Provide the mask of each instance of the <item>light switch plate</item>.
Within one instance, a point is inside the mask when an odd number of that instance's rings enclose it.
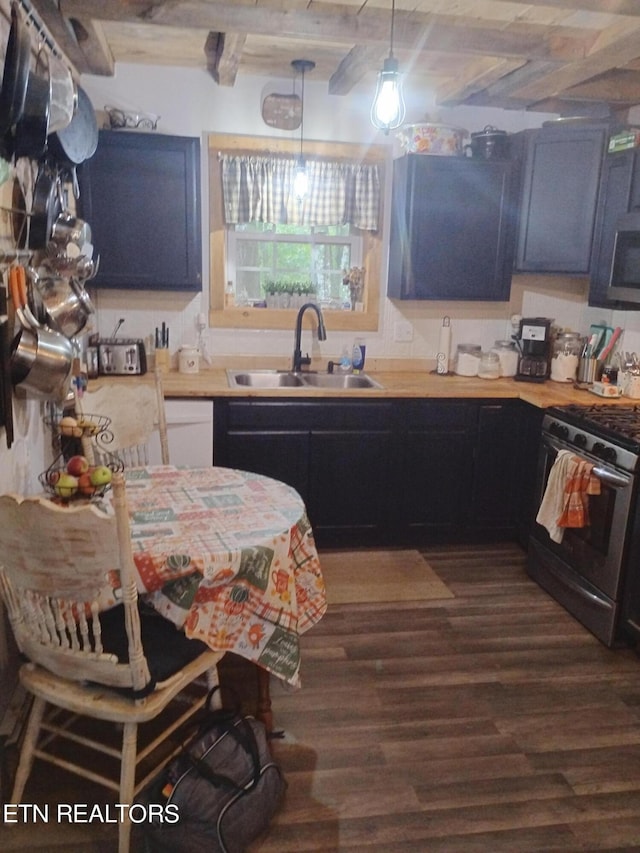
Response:
[[[408,321],[397,321],[394,326],[394,342],[411,342],[413,339],[413,329],[412,324]]]

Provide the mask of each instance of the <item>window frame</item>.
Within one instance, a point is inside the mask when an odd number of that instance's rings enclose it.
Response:
[[[219,153],[248,154],[296,154],[298,150],[296,141],[267,137],[243,136],[228,134],[210,134],[208,138],[209,192],[209,240],[210,298],[209,323],[210,327],[261,329],[291,329],[297,313],[296,309],[273,309],[248,306],[226,307],[225,302],[227,229],[224,220]],[[363,331],[377,331],[379,322],[379,303],[380,299],[384,195],[382,191],[378,232],[362,231],[362,265],[365,269],[365,295],[363,311],[324,311],[325,325],[330,330]],[[384,171],[388,155],[388,146],[305,141],[305,154],[378,164],[382,189],[385,185]]]

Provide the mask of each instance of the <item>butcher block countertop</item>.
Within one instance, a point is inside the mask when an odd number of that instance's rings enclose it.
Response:
[[[601,404],[614,405],[631,405],[638,401],[627,398],[604,398],[587,391],[551,381],[541,383],[521,382],[510,379],[485,380],[475,377],[471,378],[452,375],[442,376],[426,371],[366,371],[366,373],[382,385],[382,389],[341,390],[321,388],[292,388],[262,389],[247,387],[230,389],[225,369],[207,368],[196,374],[185,374],[172,370],[163,375],[163,389],[166,398],[212,398],[217,397],[240,398],[288,398],[294,400],[306,398],[394,399],[401,398],[463,398],[520,399],[540,408],[556,405],[576,404],[585,405]]]

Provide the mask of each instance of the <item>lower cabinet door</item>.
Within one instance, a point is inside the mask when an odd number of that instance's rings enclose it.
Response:
[[[393,436],[391,432],[315,432],[311,435],[309,512],[318,545],[379,544],[387,540],[389,488]]]
[[[308,468],[309,446],[309,434],[305,431],[276,431],[272,432],[234,431],[226,435],[224,458],[219,464],[265,475],[286,483],[295,489],[308,504],[309,489]]]

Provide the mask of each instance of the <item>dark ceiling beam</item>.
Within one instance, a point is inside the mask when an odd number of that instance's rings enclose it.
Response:
[[[115,65],[113,58],[100,27],[84,16],[67,19],[61,15],[56,0],[31,0],[31,6],[54,40],[78,74],[91,73],[113,76]]]

